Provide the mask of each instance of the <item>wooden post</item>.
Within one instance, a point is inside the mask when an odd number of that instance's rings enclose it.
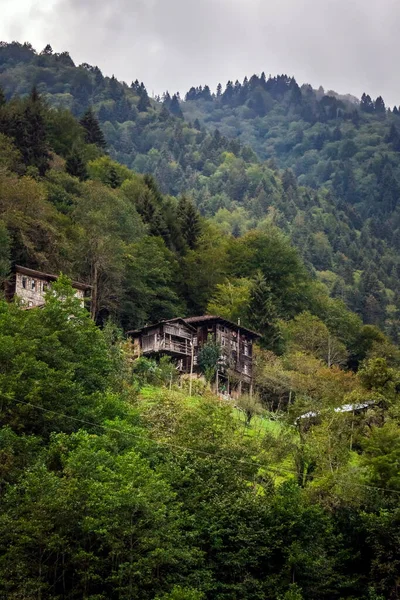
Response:
[[[189,397],[193,396],[192,395],[192,380],[193,372],[194,352],[194,347],[193,340],[190,342],[191,346],[191,358],[190,371],[189,390]]]
[[[90,312],[92,320],[96,320],[97,313],[98,295],[98,271],[97,264],[95,261],[92,267],[92,287],[91,308]]]

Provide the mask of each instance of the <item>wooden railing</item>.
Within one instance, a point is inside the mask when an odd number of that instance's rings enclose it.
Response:
[[[163,351],[169,351],[189,356],[191,355],[191,346],[189,342],[179,342],[168,338],[157,340],[152,336],[148,338],[143,338],[142,343],[142,349],[143,353],[156,352]]]

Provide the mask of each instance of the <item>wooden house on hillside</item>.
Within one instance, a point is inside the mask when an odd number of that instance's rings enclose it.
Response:
[[[58,279],[58,276],[42,272],[17,265],[12,275],[6,284],[6,298],[11,301],[15,296],[21,300],[24,307],[28,308],[39,307],[45,305],[45,293],[50,288],[52,283]],[[72,281],[72,285],[75,290],[76,297],[80,299],[83,305],[85,299],[89,294],[92,289],[90,285]]]
[[[210,338],[221,346],[221,356],[218,372],[219,382],[230,394],[232,386],[237,388],[240,393],[251,388],[253,379],[253,343],[260,338],[259,334],[247,328],[216,315],[206,315],[202,316],[185,318],[185,322],[196,328],[196,348],[199,349]]]
[[[195,328],[188,324],[180,317],[144,327],[138,330],[128,331],[126,335],[132,339],[134,346],[135,355],[156,356],[169,355],[174,359],[180,372],[185,373],[189,373],[191,369],[191,361],[194,354],[194,340]]]
[[[133,341],[136,356],[144,355],[151,357],[158,357],[166,354],[172,357],[181,373],[200,375],[198,355],[203,345],[210,339],[220,345],[221,354],[218,366],[217,381],[218,390],[225,390],[228,394],[236,391],[239,395],[242,391],[251,389],[253,377],[253,342],[260,337],[257,333],[223,318],[212,315],[205,315],[196,317],[172,319],[126,333]]]

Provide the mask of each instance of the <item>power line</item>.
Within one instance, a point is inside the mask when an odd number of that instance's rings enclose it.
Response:
[[[205,456],[209,456],[213,458],[218,458],[227,462],[250,466],[256,466],[263,469],[276,472],[278,474],[287,474],[298,475],[297,471],[286,469],[282,467],[278,468],[269,466],[254,461],[252,462],[233,458],[228,458],[222,455],[216,454],[202,450],[153,439],[142,435],[124,431],[101,424],[82,419],[28,402],[16,399],[13,401],[40,410],[47,413],[51,413],[70,420],[94,427],[97,427],[104,430],[153,443],[159,446],[164,446],[179,450],[182,450]],[[371,485],[354,483],[352,481],[351,485],[371,490],[375,490],[400,495],[400,491]]]

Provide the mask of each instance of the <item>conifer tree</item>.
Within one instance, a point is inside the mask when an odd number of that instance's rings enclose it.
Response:
[[[113,74],[109,82],[109,91],[110,95],[113,100],[117,100],[122,96],[123,92],[121,84],[120,84]]]
[[[37,91],[36,87],[34,87],[26,103],[22,122],[19,120],[17,114],[15,123],[16,129],[17,145],[21,151],[26,165],[38,168],[39,175],[43,176],[49,167],[49,159],[50,157],[48,149],[46,128],[43,103]]]
[[[95,81],[96,87],[99,87],[103,85],[104,81],[104,77],[100,69],[96,66],[94,71],[95,73]]]
[[[88,175],[85,163],[80,152],[75,149],[73,149],[71,153],[67,158],[65,167],[67,172],[71,175],[77,177],[82,181],[88,178]]]
[[[50,44],[47,44],[40,54],[42,55],[46,55],[51,56],[53,54],[53,50]]]
[[[201,232],[201,219],[198,211],[191,200],[186,196],[182,196],[178,205],[178,217],[183,237],[189,248],[194,249]]]
[[[380,96],[376,98],[374,105],[375,112],[378,114],[384,114],[386,113],[386,109],[384,101],[382,97]]]
[[[98,121],[93,112],[92,108],[90,106],[80,120],[80,124],[84,127],[85,131],[85,139],[88,144],[92,144],[97,145],[100,149],[104,149],[106,146],[106,142]]]
[[[174,94],[174,95],[171,100],[171,102],[169,108],[171,114],[180,118],[183,118],[183,114],[181,110],[179,100],[177,94]]]
[[[398,130],[394,124],[392,123],[389,133],[387,136],[385,141],[392,144],[394,150],[398,152],[400,152],[400,135]]]
[[[249,306],[249,315],[251,326],[263,335],[263,341],[266,346],[271,349],[276,348],[281,339],[280,331],[277,322],[278,317],[271,289],[266,280],[262,272],[258,271],[253,278],[251,296]]]
[[[374,104],[370,96],[364,93],[363,94],[361,98],[360,107],[361,111],[365,112],[370,113],[374,112]]]
[[[140,98],[137,107],[140,113],[141,112],[147,112],[147,109],[151,106],[149,98],[147,92],[146,88],[141,83],[141,87],[139,89]]]

